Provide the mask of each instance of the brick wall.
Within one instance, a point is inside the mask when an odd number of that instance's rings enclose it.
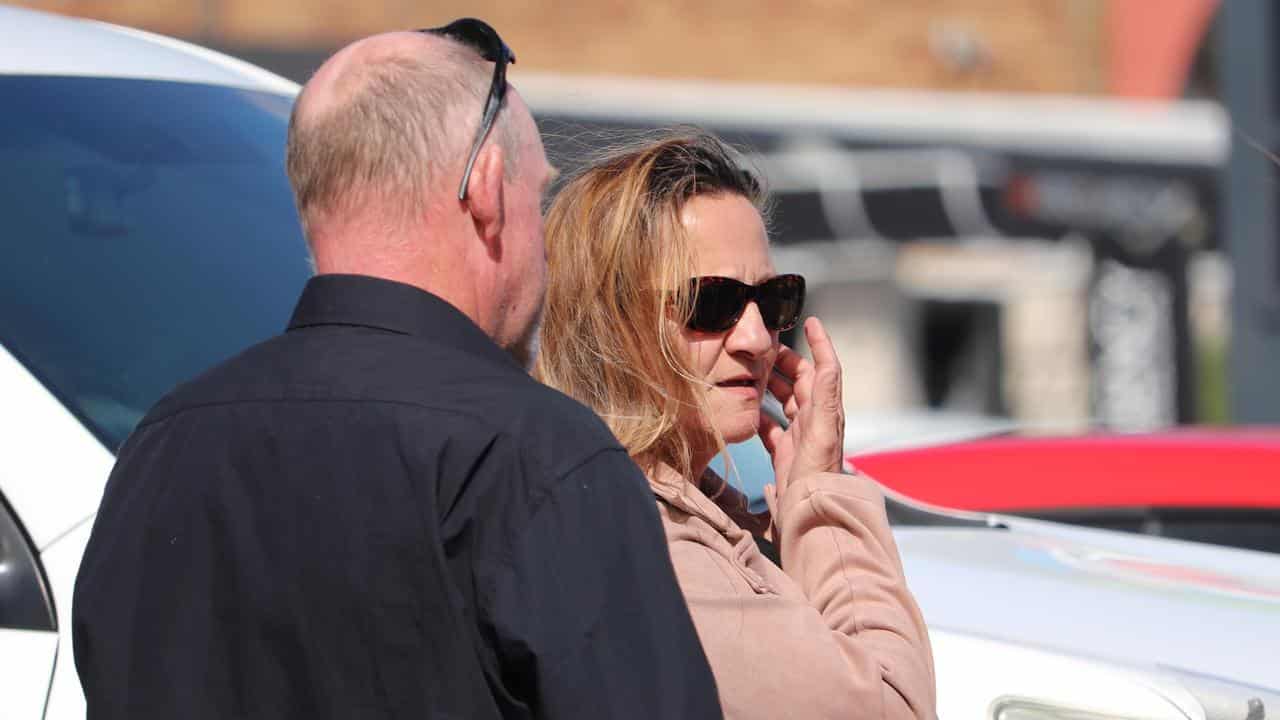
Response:
[[[744,81],[838,84],[847,86],[1090,93],[1105,91],[1104,0],[650,0],[546,0],[515,3],[504,0],[441,0],[431,3],[385,0],[17,0],[18,5],[108,20],[228,47],[313,49],[334,47],[353,37],[392,28],[439,24],[459,15],[474,15],[492,21],[516,51],[520,68],[580,73],[613,73]]]

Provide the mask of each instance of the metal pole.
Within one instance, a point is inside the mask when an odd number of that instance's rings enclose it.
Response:
[[[1233,272],[1229,400],[1232,419],[1238,423],[1280,422],[1280,256],[1277,232],[1277,201],[1280,197],[1280,166],[1275,155],[1280,146],[1280,109],[1277,105],[1276,70],[1277,46],[1276,5],[1270,0],[1222,0],[1219,45],[1222,94],[1232,121],[1230,160],[1223,181],[1223,238]]]
[[[200,0],[200,19],[199,36],[202,42],[209,44],[219,41],[218,35],[221,6],[220,0]]]

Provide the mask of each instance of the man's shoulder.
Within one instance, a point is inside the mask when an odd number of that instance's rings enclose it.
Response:
[[[502,388],[504,394],[495,404],[498,411],[490,419],[501,432],[512,437],[522,454],[540,462],[552,476],[558,477],[601,452],[625,452],[605,423],[590,409],[568,396],[525,375]]]
[[[522,412],[544,420],[552,420],[559,419],[565,422],[581,423],[595,427],[603,427],[598,417],[587,407],[561,392],[526,375],[513,380],[508,389],[511,391],[510,402]]]
[[[254,394],[260,394],[267,381],[267,375],[261,371],[283,355],[282,351],[287,345],[284,335],[278,335],[251,346],[169,389],[150,409],[142,420],[140,426],[151,425],[188,410],[230,404]]]
[[[416,337],[375,331],[349,330],[323,333],[287,333],[256,344],[173,389],[154,406],[141,423],[146,426],[190,411],[212,411],[252,403],[306,403],[309,412],[322,413],[323,403],[359,403],[384,405],[398,412],[448,418],[439,428],[442,433],[476,432],[509,435],[525,455],[556,458],[555,467],[596,452],[621,448],[607,427],[589,408],[530,377],[514,364],[468,353],[444,343]]]
[[[517,381],[521,374],[513,367],[465,352],[444,342],[366,328],[325,328],[284,333],[250,347],[172,389],[152,409],[142,423],[155,422],[186,411],[252,403],[285,403],[358,402],[440,409],[465,409],[461,391],[469,385],[501,388]]]

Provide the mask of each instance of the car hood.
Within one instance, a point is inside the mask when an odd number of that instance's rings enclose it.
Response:
[[[1272,689],[1280,687],[1280,555],[1125,534],[1001,516],[1006,528],[899,527],[895,530],[909,583],[930,626],[1129,663],[1162,665]]]

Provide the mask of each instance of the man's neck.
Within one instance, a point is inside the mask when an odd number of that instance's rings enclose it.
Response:
[[[468,317],[484,332],[500,344],[501,321],[496,282],[490,265],[473,253],[476,247],[460,240],[460,235],[446,223],[427,238],[423,232],[393,231],[377,223],[357,222],[338,227],[312,228],[310,240],[317,273],[358,274],[390,280],[416,287],[443,299]]]

